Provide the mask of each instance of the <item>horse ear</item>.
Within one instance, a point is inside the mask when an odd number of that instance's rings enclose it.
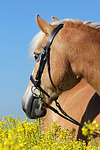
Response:
[[[41,31],[42,31],[46,34],[50,34],[53,30],[53,26],[44,20],[40,18],[40,17],[37,13],[36,20],[38,25]]]
[[[60,20],[58,19],[57,18],[52,16],[52,18],[54,22],[55,22]]]

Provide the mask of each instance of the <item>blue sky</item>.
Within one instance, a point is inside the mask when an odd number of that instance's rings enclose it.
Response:
[[[14,117],[21,116],[22,119],[26,116],[22,110],[21,105],[21,99],[28,85],[30,76],[34,67],[34,61],[28,59],[28,54],[29,46],[30,42],[35,35],[39,30],[35,20],[36,14],[40,14],[41,17],[46,20],[50,22],[52,21],[51,16],[54,16],[60,19],[70,18],[79,19],[83,21],[91,20],[95,22],[100,22],[100,0],[45,0],[0,0],[0,118],[1,118],[10,114],[14,115]]]

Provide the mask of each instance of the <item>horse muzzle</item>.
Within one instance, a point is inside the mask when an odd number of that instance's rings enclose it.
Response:
[[[24,97],[23,96],[22,101],[22,108],[25,113],[26,113],[27,117],[31,119],[35,119],[40,118],[46,115],[46,110],[43,106],[43,102],[41,101],[42,100],[36,97],[32,97],[34,96],[32,94],[30,98],[27,103],[27,100],[26,102]]]

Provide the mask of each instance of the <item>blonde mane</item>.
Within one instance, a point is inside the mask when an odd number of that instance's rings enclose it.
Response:
[[[45,32],[44,34],[41,30],[40,32],[38,32],[32,40],[30,44],[29,56],[32,57],[33,57],[34,50],[39,46],[45,35]],[[91,21],[89,21],[83,22],[79,20],[73,19],[63,19],[65,20],[61,20],[54,22],[50,23],[53,25],[57,25],[61,23],[67,22],[80,23],[81,22],[85,25],[87,25],[92,28],[99,30],[100,30],[100,23],[95,23]]]

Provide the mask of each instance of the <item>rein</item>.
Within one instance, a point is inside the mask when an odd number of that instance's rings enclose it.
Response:
[[[59,103],[55,100],[55,103],[57,107],[58,107],[61,113],[59,113],[59,111],[53,107],[47,104],[46,102],[43,102],[43,106],[45,106],[47,108],[51,110],[63,118],[79,126],[79,127],[83,127],[83,124],[80,123],[68,115],[66,112],[62,109]],[[61,114],[61,113],[63,113]],[[63,115],[62,114],[63,114]]]
[[[42,88],[40,85],[41,83],[41,77],[46,63],[47,61],[47,67],[50,80],[53,86],[53,87],[57,89],[57,88],[54,84],[51,77],[50,70],[50,63],[49,59],[50,55],[50,47],[52,43],[54,38],[59,31],[63,26],[63,24],[58,25],[56,28],[55,28],[51,34],[47,43],[45,47],[41,46],[44,49],[42,53],[40,63],[35,79],[34,79],[32,75],[30,77],[31,82],[34,84],[35,88],[39,90],[39,91],[43,93],[49,98],[54,101],[55,101],[56,105],[59,109],[61,113],[57,112],[59,111],[53,107],[49,105],[45,102],[43,102],[43,106],[45,106],[45,107],[50,109],[57,114],[67,120],[81,127],[83,127],[83,124],[82,124],[78,122],[72,118],[62,109],[60,105],[57,101],[58,97],[54,98],[53,98],[43,89]],[[38,99],[39,97],[41,100],[42,102],[42,98],[41,97],[37,95],[32,91],[33,96]],[[61,90],[60,88],[59,90]]]

